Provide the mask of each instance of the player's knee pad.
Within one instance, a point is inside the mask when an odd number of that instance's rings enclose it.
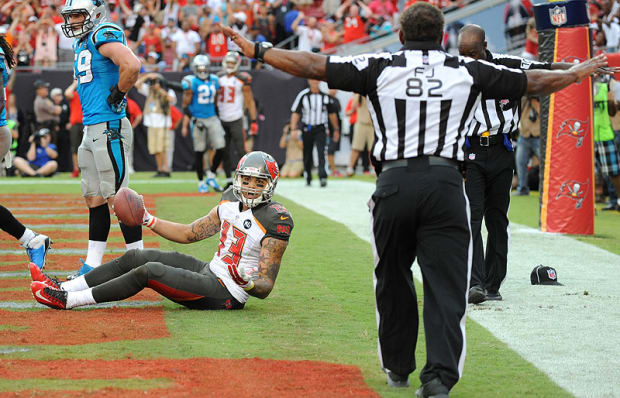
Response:
[[[148,280],[153,280],[160,281],[166,273],[166,266],[161,263],[153,262],[149,262],[137,268],[141,268],[143,267],[146,269],[147,275]]]
[[[148,282],[152,280],[157,281],[161,281],[166,273],[166,266],[160,263],[156,262],[148,262],[134,269],[132,272],[134,276],[137,280],[141,286],[148,286]]]

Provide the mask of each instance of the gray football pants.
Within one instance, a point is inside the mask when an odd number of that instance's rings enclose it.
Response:
[[[226,288],[222,281],[213,274],[209,268],[209,263],[185,254],[174,252],[166,252],[154,249],[137,250],[128,250],[124,255],[94,269],[85,275],[85,279],[89,287],[93,287],[92,294],[97,303],[123,300],[136,294],[147,287],[156,291],[171,300],[192,309],[242,309],[244,304],[237,301]]]

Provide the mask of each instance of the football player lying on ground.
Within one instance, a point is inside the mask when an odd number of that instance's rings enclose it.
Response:
[[[34,264],[29,267],[33,281],[31,287],[35,299],[42,304],[58,309],[69,309],[80,306],[126,299],[149,287],[175,302],[193,309],[242,309],[250,294],[259,298],[266,298],[273,288],[293,226],[292,217],[286,208],[271,199],[279,176],[278,166],[273,157],[263,152],[251,152],[241,159],[235,172],[233,186],[223,193],[221,202],[205,216],[188,225],[181,224],[156,218],[145,211],[142,223],[164,238],[179,243],[192,243],[208,238],[220,232],[220,241],[218,249],[209,263],[185,254],[155,250],[129,250],[122,256],[70,281],[61,282],[44,274]]]

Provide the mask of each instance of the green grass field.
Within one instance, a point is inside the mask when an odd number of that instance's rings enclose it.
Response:
[[[166,324],[171,333],[171,338],[73,346],[36,346],[30,351],[0,355],[3,360],[14,358],[46,359],[81,358],[122,359],[130,352],[132,358],[183,358],[202,357],[225,358],[249,358],[253,357],[294,360],[316,360],[354,365],[360,368],[368,385],[382,396],[391,397],[412,396],[419,385],[418,370],[411,376],[411,388],[398,390],[388,388],[377,357],[375,309],[372,285],[373,260],[370,246],[343,226],[286,199],[278,198],[292,213],[296,222],[292,238],[284,257],[274,292],[264,301],[252,297],[242,312],[208,312],[190,311],[169,301],[165,303]],[[453,397],[561,397],[570,395],[551,381],[548,377],[475,322],[467,320],[467,355],[464,376],[452,391]],[[161,197],[157,199],[157,216],[181,222],[189,222],[207,213],[217,202],[217,197]],[[620,213],[607,214],[599,213],[596,218],[596,235],[577,238],[620,255]],[[512,222],[536,227],[538,223],[537,196],[512,198],[510,217]],[[79,195],[79,184],[39,185],[35,184],[3,186],[0,181],[0,192],[46,193],[70,193]],[[161,250],[176,250],[209,260],[217,246],[217,238],[191,245],[179,245],[159,238]],[[141,193],[176,192],[195,192],[194,182],[158,184],[132,183],[131,187]],[[425,361],[424,336],[421,328],[416,358],[420,369]],[[11,380],[0,378],[0,393],[24,389]],[[151,173],[137,173],[132,180],[150,180]],[[173,173],[175,179],[193,179],[192,173]],[[50,381],[55,388],[63,389],[64,381]],[[420,308],[422,287],[417,285]],[[65,175],[57,176],[58,181],[70,179]]]

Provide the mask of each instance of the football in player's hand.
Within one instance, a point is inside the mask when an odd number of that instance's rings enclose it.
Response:
[[[133,190],[127,187],[123,187],[119,189],[114,198],[114,211],[120,222],[121,222],[127,226],[134,227],[142,224],[144,213],[144,205],[142,197]]]

